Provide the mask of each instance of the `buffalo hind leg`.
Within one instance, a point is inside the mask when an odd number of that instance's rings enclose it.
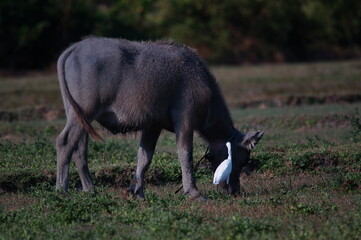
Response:
[[[137,167],[135,175],[131,183],[129,191],[137,198],[144,199],[144,175],[148,168],[151,162],[154,153],[155,147],[161,131],[160,129],[155,129],[149,130],[143,130],[142,133],[137,155]]]
[[[88,160],[87,156],[88,146],[88,142],[89,134],[85,131],[84,130],[80,137],[77,148],[74,152],[74,160],[79,173],[80,178],[82,186],[82,190],[85,191],[89,191],[93,189],[93,183],[88,166]]]
[[[80,141],[85,136],[85,130],[75,121],[77,120],[73,118],[69,119],[65,127],[61,133],[56,139],[57,159],[57,168],[56,189],[61,190],[68,191],[69,173],[69,167],[72,156],[74,152],[79,150],[79,146],[82,149]]]

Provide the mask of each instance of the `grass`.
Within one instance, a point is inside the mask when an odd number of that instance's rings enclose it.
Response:
[[[275,106],[296,105],[303,102],[309,103],[326,102],[334,102],[341,98],[356,98],[360,100],[361,85],[359,77],[361,72],[361,61],[353,62],[318,63],[310,64],[275,65],[253,66],[243,68],[235,67],[218,67],[214,68],[214,74],[217,79],[222,79],[221,89],[227,93],[225,97],[230,107],[235,107],[254,106],[258,107]]]
[[[91,171],[97,186],[97,194],[78,192],[80,182],[73,163],[70,174],[70,190],[67,194],[54,192],[56,162],[54,140],[65,124],[65,118],[55,75],[40,75],[0,79],[0,239],[213,239],[361,239],[361,168],[360,117],[361,101],[357,98],[361,88],[359,78],[361,70],[360,60],[352,62],[254,66],[242,67],[213,67],[231,111],[236,127],[245,131],[257,129],[266,130],[265,135],[252,153],[252,164],[241,175],[242,194],[238,197],[222,196],[211,183],[212,175],[208,164],[203,163],[196,174],[199,190],[208,196],[208,203],[193,202],[181,194],[174,193],[181,181],[180,167],[177,158],[174,135],[163,131],[159,140],[153,162],[146,175],[146,201],[137,201],[128,195],[127,187],[135,169],[135,159],[139,136],[111,136],[97,125],[96,127],[107,140],[106,142],[89,142],[89,162]],[[194,141],[194,159],[203,156],[206,146],[197,135]],[[289,102],[296,97],[296,102]]]

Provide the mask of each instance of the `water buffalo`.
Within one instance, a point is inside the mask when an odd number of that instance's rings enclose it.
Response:
[[[141,138],[137,156],[137,168],[129,190],[137,197],[144,198],[144,175],[151,162],[157,140],[163,128],[175,133],[179,160],[181,165],[183,190],[192,198],[202,197],[198,191],[192,171],[192,156],[193,134],[196,130],[209,145],[210,150],[208,155],[214,170],[227,156],[226,142],[231,141],[233,151],[232,155],[233,167],[229,184],[222,183],[223,192],[234,194],[240,191],[239,177],[241,169],[248,161],[251,150],[263,135],[262,131],[243,134],[235,128],[217,82],[206,65],[192,48],[171,41],[139,42],[117,39],[91,37],[74,44],[64,51],[60,57],[57,65],[59,81],[67,118],[66,126],[56,139],[57,159],[57,171],[56,188],[67,191],[69,166],[72,156],[79,172],[83,190],[88,191],[94,187],[87,163],[87,147],[89,134],[96,139],[102,139],[91,125],[91,121],[96,121],[113,134],[141,131]]]

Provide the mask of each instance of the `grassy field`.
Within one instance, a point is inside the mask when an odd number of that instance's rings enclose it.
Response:
[[[361,61],[346,62],[232,67],[217,67],[211,68],[219,82],[231,111],[236,127],[244,131],[261,129],[267,132],[252,154],[252,164],[241,175],[242,195],[235,197],[220,195],[212,183],[212,174],[207,163],[203,163],[196,175],[199,189],[210,199],[205,203],[190,200],[181,194],[174,194],[181,182],[180,166],[177,160],[174,135],[163,131],[159,140],[153,162],[146,175],[146,201],[137,201],[128,196],[127,187],[135,169],[135,159],[139,135],[112,136],[95,124],[100,133],[106,138],[106,142],[91,141],[89,145],[89,156],[90,168],[97,186],[97,194],[78,192],[80,182],[74,165],[71,166],[71,180],[70,191],[66,194],[55,192],[55,175],[56,169],[54,139],[66,123],[56,75],[33,74],[21,77],[0,77],[0,239],[361,239]],[[201,157],[206,149],[204,142],[196,135],[194,142],[194,159]]]

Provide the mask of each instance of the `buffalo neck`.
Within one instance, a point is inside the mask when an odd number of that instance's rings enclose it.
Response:
[[[214,95],[208,108],[208,113],[206,121],[203,128],[200,131],[201,136],[206,140],[211,148],[218,148],[218,146],[226,143],[230,139],[234,132],[234,128],[232,120],[228,109],[223,98],[217,90],[215,95]]]

